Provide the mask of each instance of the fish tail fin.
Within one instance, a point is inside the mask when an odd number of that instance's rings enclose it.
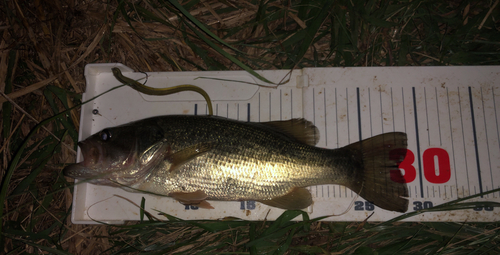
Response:
[[[352,177],[354,178],[347,186],[368,201],[383,209],[400,212],[406,212],[408,208],[408,189],[400,170],[399,165],[404,159],[406,155],[407,141],[407,134],[400,132],[392,132],[375,136],[347,146],[345,148],[355,155],[356,158],[361,159],[363,163]]]

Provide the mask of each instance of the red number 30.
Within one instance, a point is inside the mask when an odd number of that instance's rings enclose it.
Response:
[[[445,183],[449,181],[451,177],[451,169],[449,156],[446,150],[439,148],[427,148],[422,155],[423,163],[423,168],[425,179],[431,183],[438,184]],[[416,176],[416,170],[413,164],[415,160],[414,153],[410,150],[406,150],[406,156],[404,160],[399,164],[399,168],[404,171],[402,177],[398,170],[391,170],[391,180],[400,183],[409,183],[415,180]],[[400,149],[391,151],[390,155],[399,155],[403,154],[399,150],[404,150],[406,149]],[[437,160],[438,172],[436,169],[435,158]]]

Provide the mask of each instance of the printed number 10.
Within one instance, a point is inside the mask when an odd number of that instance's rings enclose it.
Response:
[[[424,176],[429,183],[439,184],[448,182],[451,177],[451,168],[449,156],[446,150],[439,148],[430,148],[425,150],[422,156]],[[416,176],[416,170],[413,164],[415,160],[414,154],[411,150],[403,149],[398,149],[390,152],[390,158],[393,159],[402,153],[400,150],[406,150],[406,157],[399,165],[400,169],[404,170],[403,178],[400,178],[399,170],[391,170],[391,180],[400,183],[409,183],[415,180]],[[438,168],[436,172],[436,160]]]

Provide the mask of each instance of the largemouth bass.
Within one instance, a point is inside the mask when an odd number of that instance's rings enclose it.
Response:
[[[95,184],[121,187],[131,191],[140,191],[173,197],[184,204],[191,204],[206,208],[212,208],[207,200],[254,200],[272,206],[285,209],[303,209],[313,203],[308,186],[324,184],[337,184],[344,185],[375,205],[386,210],[405,212],[408,207],[408,189],[402,178],[398,165],[406,156],[407,138],[405,133],[395,132],[380,135],[337,149],[326,149],[315,146],[319,139],[318,129],[310,122],[302,119],[256,123],[238,121],[215,116],[200,116],[173,115],[150,118],[111,128],[107,128],[79,143],[84,158],[83,162],[69,166],[63,171],[66,176],[86,180]]]

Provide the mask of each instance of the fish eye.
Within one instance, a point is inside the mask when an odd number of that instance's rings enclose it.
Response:
[[[100,132],[100,137],[102,141],[106,141],[110,139],[112,137],[112,133],[109,131],[111,130],[105,129]]]

